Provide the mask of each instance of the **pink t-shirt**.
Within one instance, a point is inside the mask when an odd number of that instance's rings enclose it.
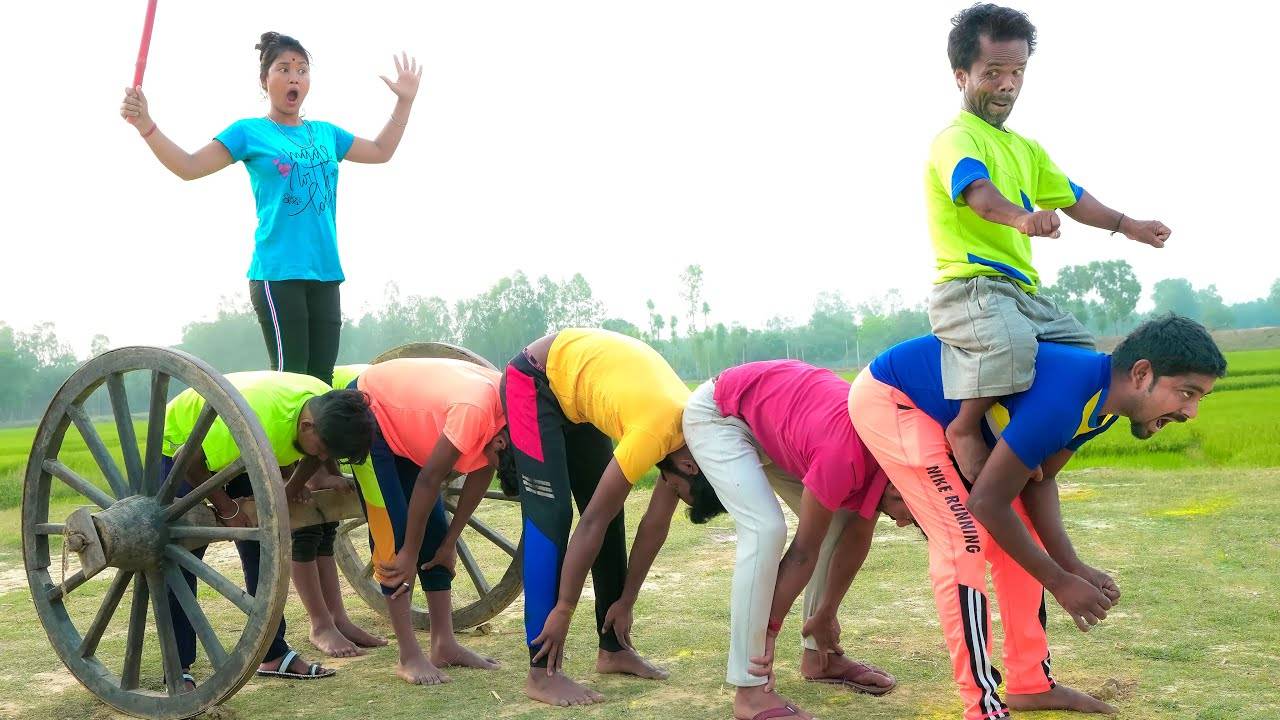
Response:
[[[875,517],[888,478],[853,429],[848,407],[850,384],[830,371],[792,360],[778,360],[749,363],[723,371],[716,380],[714,398],[722,414],[743,419],[768,457],[781,468],[801,481],[828,510],[853,510],[866,518]]]

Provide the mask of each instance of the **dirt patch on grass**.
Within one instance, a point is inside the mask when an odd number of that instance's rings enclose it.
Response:
[[[1062,501],[1077,501],[1089,499],[1096,494],[1096,490],[1078,483],[1066,482],[1059,481],[1059,496]]]
[[[41,696],[51,696],[60,694],[67,689],[75,686],[79,683],[72,674],[63,668],[57,670],[33,674],[31,688]]]
[[[240,569],[239,557],[233,542],[217,542],[208,546],[203,559],[208,564],[220,570],[232,568]]]
[[[1132,697],[1136,691],[1138,685],[1135,680],[1113,678],[1106,679],[1098,689],[1090,693],[1094,697],[1105,702],[1121,701]]]
[[[4,567],[0,566],[0,594],[27,587],[27,578],[25,570],[20,567]]]
[[[685,573],[666,570],[659,570],[655,569],[650,571],[645,580],[644,590],[650,590],[651,589],[662,592],[669,592],[676,591],[684,585]]]

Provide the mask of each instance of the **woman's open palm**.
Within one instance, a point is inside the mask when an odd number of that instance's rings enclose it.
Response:
[[[416,59],[409,57],[403,51],[400,57],[392,56],[396,67],[397,76],[395,81],[386,76],[379,76],[400,100],[413,101],[417,94],[422,73],[422,67],[417,66]]]

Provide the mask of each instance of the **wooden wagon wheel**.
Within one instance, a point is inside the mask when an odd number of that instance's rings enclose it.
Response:
[[[522,590],[519,543],[493,519],[513,515],[518,519],[519,507],[518,498],[509,498],[499,491],[490,490],[478,507],[457,545],[459,564],[465,571],[476,594],[472,602],[469,591],[464,598],[455,584],[454,628],[462,629],[478,626],[491,619],[511,604]],[[339,526],[335,547],[336,560],[344,575],[353,588],[371,607],[384,616],[388,613],[385,599],[373,574],[373,566],[364,537],[367,521],[361,518],[346,521]],[[493,368],[491,363],[467,349],[444,343],[423,342],[404,345],[385,352],[374,359],[373,363],[402,358],[449,358],[465,360]],[[445,494],[447,516],[451,522],[464,476],[452,480]],[[412,609],[413,626],[422,630],[430,629],[430,620],[426,607],[415,603]],[[495,585],[490,579],[500,574],[500,578]]]
[[[278,468],[259,422],[235,388],[209,365],[187,353],[154,347],[127,347],[108,352],[83,364],[55,394],[37,430],[26,471],[22,508],[23,555],[31,593],[39,618],[58,656],[76,678],[99,699],[120,711],[146,718],[188,718],[228,698],[248,681],[271,642],[287,598],[290,545],[288,509]],[[171,378],[193,389],[206,401],[188,443],[200,443],[215,421],[226,424],[240,452],[240,460],[176,501],[177,480],[185,474],[185,453],[179,453],[171,473],[162,473],[164,419]],[[257,595],[251,596],[209,564],[191,554],[187,548],[220,540],[257,540],[262,557]],[[211,491],[240,473],[248,473],[256,500],[257,528],[210,527],[203,501]],[[185,691],[168,599],[171,589],[194,627],[208,663],[194,691]],[[201,584],[227,599],[236,610],[230,626],[237,637],[226,645],[182,578],[181,569],[195,573]],[[85,410],[85,402],[105,382],[125,464],[122,471]],[[125,376],[139,372],[151,378],[145,442],[141,455],[126,392]],[[96,483],[59,459],[68,428],[75,425],[105,482]],[[97,507],[77,509],[65,522],[50,522],[50,499],[55,479]],[[119,665],[103,650],[120,634],[107,632],[126,594],[130,594],[126,636]],[[108,567],[116,569],[95,612],[92,597],[85,606],[75,600],[76,591]],[[65,576],[67,550],[80,554],[80,570]],[[61,536],[62,546],[52,558],[50,537]],[[149,611],[156,632],[149,632]]]

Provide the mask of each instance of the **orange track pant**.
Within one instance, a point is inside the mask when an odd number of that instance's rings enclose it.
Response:
[[[999,603],[1005,638],[1003,658],[1008,675],[1007,691],[1014,694],[1042,693],[1053,687],[1045,623],[1044,588],[998,546],[967,510],[968,490],[953,461],[942,425],[917,408],[905,393],[874,378],[866,369],[854,381],[850,396],[851,417],[857,431],[906,502],[916,520],[928,538],[930,573],[939,617],[953,665],[953,675],[965,704],[965,720],[992,720],[1011,717],[997,690],[1003,678],[991,662],[991,643],[986,574],[988,564]],[[1039,544],[1020,499],[1013,506]]]

